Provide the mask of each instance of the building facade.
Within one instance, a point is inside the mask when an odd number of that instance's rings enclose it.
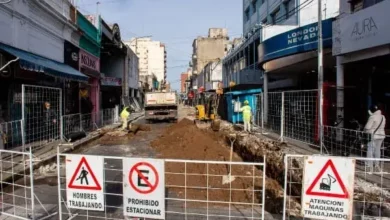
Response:
[[[367,116],[367,111],[370,105],[375,104],[379,104],[381,109],[385,116],[389,115],[390,102],[388,82],[389,78],[390,66],[388,61],[390,57],[390,52],[389,48],[390,40],[390,25],[387,21],[389,20],[390,16],[387,12],[390,7],[390,1],[370,1],[364,0],[352,1],[340,0],[340,16],[333,23],[333,54],[337,60],[336,65],[337,104],[337,114],[341,116],[346,122],[352,116],[361,121],[365,121]]]
[[[150,90],[154,84],[154,80],[160,83],[165,83],[166,75],[166,69],[167,61],[166,63],[167,55],[165,45],[158,41],[154,41],[150,38],[144,37],[146,38],[134,38],[129,41],[125,42],[137,55],[139,58],[139,73],[140,79],[145,85],[146,83]]]
[[[180,92],[182,93],[186,93],[187,91],[186,84],[187,86],[186,82],[188,78],[188,74],[186,73],[182,73],[180,76],[180,85],[181,83]]]
[[[224,78],[228,78],[223,82],[226,89],[232,81],[239,88],[244,86],[245,87],[261,87],[263,83],[263,73],[264,71],[263,64],[259,65],[259,62],[262,62],[262,56],[258,50],[262,43],[269,39],[292,30],[297,30],[296,34],[301,34],[299,31],[301,27],[315,23],[318,19],[318,0],[310,1],[284,0],[286,1],[276,0],[243,0],[243,42],[236,46],[223,60],[224,66]],[[322,15],[323,21],[337,16],[339,11],[339,3],[335,0],[322,2],[323,11]],[[283,77],[276,76],[277,80],[284,80],[287,84],[281,82],[277,83],[280,88],[287,87],[293,80]],[[298,63],[301,61],[295,61],[292,63]],[[297,38],[294,40],[301,40],[301,38]],[[279,57],[284,57],[287,55],[283,55]],[[288,39],[282,41],[288,41]]]
[[[193,47],[192,62],[193,74],[195,75],[200,73],[206,65],[210,62],[215,61],[225,56],[226,52],[230,49],[230,45],[229,38],[227,33],[227,29],[221,28],[210,28],[209,33],[207,37],[199,37],[194,39],[192,47]]]

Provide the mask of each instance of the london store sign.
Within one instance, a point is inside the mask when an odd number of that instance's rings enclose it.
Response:
[[[81,49],[80,50],[80,57],[79,55],[80,67],[81,67],[93,70],[99,72],[100,72],[100,59],[97,57],[96,57]]]
[[[388,21],[388,11],[390,8],[390,1],[384,1],[372,6],[344,17],[339,20],[339,27],[337,33],[334,37],[333,41],[338,43],[337,50],[333,49],[333,55],[338,55],[387,44],[390,44],[390,24]]]
[[[275,36],[266,40],[258,46],[259,58],[259,62],[264,63],[271,60],[295,54],[311,51],[317,49],[318,39],[318,23],[313,23],[308,25],[297,28]],[[323,47],[331,47],[332,43],[332,19],[329,19],[322,21],[323,31]]]

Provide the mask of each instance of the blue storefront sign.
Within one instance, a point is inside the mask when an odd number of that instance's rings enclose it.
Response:
[[[317,49],[318,45],[318,23],[313,23],[308,25],[297,28],[275,36],[266,40],[260,44],[258,48],[259,54],[259,62],[264,63],[271,60],[299,53],[312,51]],[[323,46],[324,48],[332,46],[332,24],[333,18],[325,20],[322,21],[323,35]]]

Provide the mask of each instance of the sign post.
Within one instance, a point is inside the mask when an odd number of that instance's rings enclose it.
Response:
[[[67,203],[69,208],[79,209],[86,210],[103,211],[105,210],[103,182],[104,162],[103,157],[97,156],[71,155],[66,155],[66,169]]]
[[[165,219],[165,195],[164,160],[138,158],[125,158],[123,161],[123,194],[124,214],[125,216],[145,218],[156,219]]]
[[[346,219],[352,219],[353,192],[354,188],[355,159],[336,157],[314,156],[307,156],[305,158],[303,183],[302,202],[302,214],[305,218],[318,219],[327,219],[331,220]]]

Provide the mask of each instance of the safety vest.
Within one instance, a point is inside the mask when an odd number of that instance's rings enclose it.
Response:
[[[241,110],[243,113],[243,117],[244,121],[248,121],[246,122],[250,121],[251,115],[252,114],[251,111],[251,107],[248,105],[244,106],[241,108]]]
[[[126,119],[129,117],[130,113],[126,110],[128,108],[124,108],[121,113],[120,115],[123,120],[123,118]]]

